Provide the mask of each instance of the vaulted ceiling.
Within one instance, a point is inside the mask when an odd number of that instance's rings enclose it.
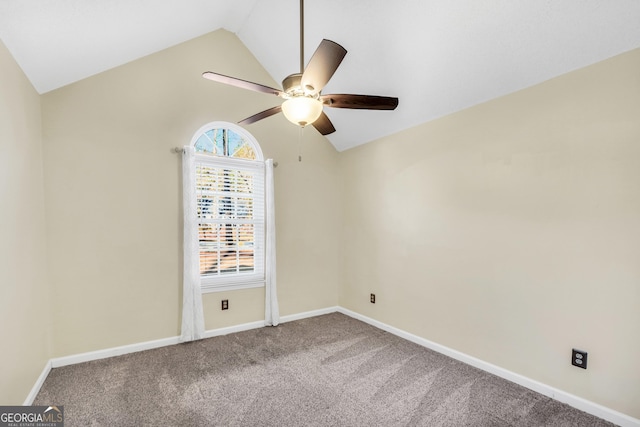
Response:
[[[397,96],[401,100],[398,109],[392,112],[331,109],[327,112],[338,131],[327,137],[338,150],[343,150],[538,83],[640,46],[640,2],[635,0],[424,0],[305,0],[305,64],[323,38],[335,41],[349,50],[346,58],[323,92]],[[39,93],[44,93],[217,29],[224,28],[236,34],[277,82],[299,69],[299,0],[0,0],[0,37]],[[257,112],[248,108],[247,116]]]

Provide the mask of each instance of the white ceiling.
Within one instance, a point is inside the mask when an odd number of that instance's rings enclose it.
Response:
[[[349,53],[323,93],[351,93],[396,96],[401,100],[398,109],[392,112],[326,109],[338,132],[327,136],[338,150],[343,150],[529,86],[640,46],[640,0],[398,0],[306,0],[305,5],[305,64],[323,37],[345,46]],[[298,0],[0,0],[0,37],[40,94],[220,28],[235,32],[277,82],[299,69]],[[247,116],[256,112],[248,108]]]

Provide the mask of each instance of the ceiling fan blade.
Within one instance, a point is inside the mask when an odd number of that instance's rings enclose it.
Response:
[[[251,124],[253,123],[281,112],[281,107],[279,104],[278,106],[268,109],[254,115],[243,120],[237,123],[242,124]]]
[[[208,71],[203,73],[203,77],[210,80],[245,89],[259,92],[263,93],[272,94],[278,96],[282,95],[282,91],[280,90],[256,83],[240,79],[224,75]]]
[[[398,98],[394,97],[390,97],[366,95],[342,94],[328,94],[320,97],[320,98],[326,106],[337,108],[360,109],[383,110],[394,110],[398,105]]]
[[[347,52],[343,47],[336,43],[327,39],[323,39],[311,58],[304,71],[301,80],[302,87],[306,90],[312,93],[319,93],[324,87],[333,75],[345,56]]]
[[[317,120],[311,124],[323,135],[327,135],[332,133],[336,130],[327,115],[323,111]]]

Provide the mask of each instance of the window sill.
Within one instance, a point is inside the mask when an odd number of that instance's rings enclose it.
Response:
[[[222,285],[218,285],[206,284],[201,286],[201,291],[203,294],[208,293],[229,291],[236,290],[264,287],[265,285],[264,281],[259,281],[257,282],[253,282],[230,284]]]

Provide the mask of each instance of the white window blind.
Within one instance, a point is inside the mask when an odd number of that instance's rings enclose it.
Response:
[[[264,284],[265,210],[264,190],[265,182],[264,162],[242,159],[222,158],[199,153],[196,157],[196,187],[200,270],[202,290],[236,289]]]

